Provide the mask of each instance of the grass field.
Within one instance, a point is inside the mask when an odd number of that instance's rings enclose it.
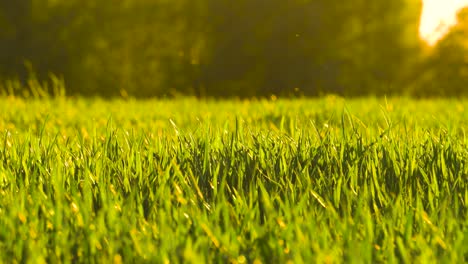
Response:
[[[134,100],[64,99],[25,99],[2,97],[0,105],[0,262],[54,263],[58,262],[149,263],[287,263],[462,263],[468,261],[467,205],[468,201],[468,100],[359,99],[345,100],[334,96],[314,100],[200,101],[192,99],[138,101]]]

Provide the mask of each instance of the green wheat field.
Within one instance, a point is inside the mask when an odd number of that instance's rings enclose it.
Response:
[[[468,261],[467,205],[468,201],[468,101],[463,99],[418,100],[402,98],[374,98],[346,99],[330,96],[319,99],[205,100],[190,99],[158,100],[54,98],[24,99],[12,96],[2,96],[0,103],[0,263],[352,263],[463,263]]]

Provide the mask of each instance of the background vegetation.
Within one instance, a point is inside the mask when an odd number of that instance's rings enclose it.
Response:
[[[33,71],[38,80],[48,80],[51,73],[66,80],[68,94],[113,96],[117,95],[148,96],[171,96],[180,94],[202,96],[268,96],[272,94],[292,96],[331,93],[346,95],[384,94],[435,95],[459,95],[468,93],[463,86],[466,81],[466,57],[459,54],[466,54],[466,16],[462,15],[460,24],[434,48],[428,48],[418,37],[419,19],[422,5],[420,0],[369,1],[363,0],[346,0],[337,4],[332,1],[314,0],[241,0],[237,1],[217,0],[127,0],[123,1],[63,0],[1,0],[0,5],[0,76],[4,87],[7,80],[15,79],[23,83],[16,88],[22,90]]]

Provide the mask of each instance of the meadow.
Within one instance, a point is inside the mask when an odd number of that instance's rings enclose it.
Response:
[[[375,98],[347,99],[331,96],[318,99],[200,100],[193,99],[157,100],[59,98],[23,99],[12,96],[2,96],[0,104],[0,263],[54,263],[58,262],[115,263],[460,263],[468,261],[467,205],[468,153],[468,101],[463,99],[418,100],[405,98]]]

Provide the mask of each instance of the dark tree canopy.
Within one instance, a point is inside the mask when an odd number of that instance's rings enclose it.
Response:
[[[453,51],[465,52],[466,21],[460,24],[428,55],[424,56],[424,46],[418,36],[419,19],[422,7],[421,0],[372,1],[368,0],[348,0],[338,3],[322,0],[197,0],[133,0],[123,1],[101,0],[20,0],[14,1],[0,0],[0,78],[4,80],[16,78],[25,82],[32,70],[41,79],[47,79],[51,73],[64,77],[70,94],[114,96],[124,93],[139,97],[180,95],[245,97],[279,95],[292,96],[305,95],[310,96],[331,93],[353,96],[371,94],[377,95],[410,93],[432,95],[457,94],[467,93],[461,88],[465,80],[464,60]],[[461,71],[451,72],[446,65],[459,65]],[[446,79],[452,79],[450,89],[442,87]]]

